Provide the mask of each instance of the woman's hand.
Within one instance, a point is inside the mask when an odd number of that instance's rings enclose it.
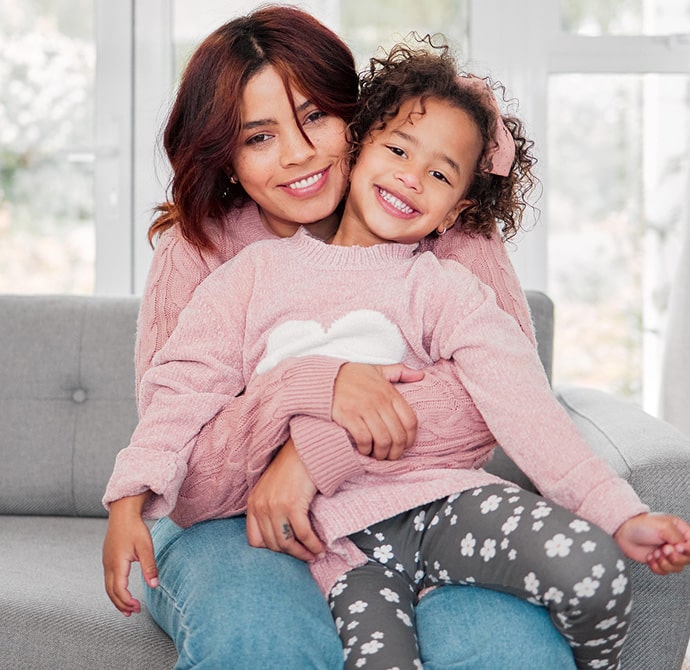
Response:
[[[642,514],[627,520],[621,525],[614,535],[616,541],[627,556],[637,561],[646,563],[655,574],[663,575],[682,571],[690,562],[690,525],[680,518],[665,514]]]
[[[277,552],[287,553],[303,561],[313,560],[316,556],[324,552],[325,548],[313,529],[308,514],[309,508],[317,490],[295,448],[293,441],[289,439],[270,463],[250,493],[247,505],[247,535],[250,546],[267,548]]]
[[[423,371],[411,369],[401,364],[381,366],[356,363],[346,363],[340,369],[335,381],[332,414],[333,420],[350,433],[360,454],[380,460],[396,460],[415,440],[417,428],[417,416],[395,387],[394,383],[420,381],[424,375]]]
[[[142,573],[148,586],[155,589],[158,585],[158,578],[153,546],[150,532],[141,515],[144,504],[151,492],[147,492],[138,496],[130,496],[111,503],[108,527],[103,546],[102,557],[106,592],[116,608],[128,617],[133,613],[138,613],[142,610],[139,601],[133,597],[128,589],[128,581],[132,562],[139,561]]]

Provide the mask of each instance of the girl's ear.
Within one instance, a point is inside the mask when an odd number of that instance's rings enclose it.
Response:
[[[456,204],[449,212],[437,229],[438,234],[441,235],[454,226],[461,212],[470,206],[474,204],[474,201],[469,199],[462,199],[456,203]]]

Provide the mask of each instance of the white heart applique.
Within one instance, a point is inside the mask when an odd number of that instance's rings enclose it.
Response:
[[[265,355],[256,367],[256,374],[260,374],[272,368],[286,358],[310,355],[323,355],[341,358],[347,361],[374,364],[389,364],[401,362],[406,351],[406,344],[399,328],[380,312],[364,309],[351,312],[333,322],[327,329],[315,320],[293,320],[284,322],[274,328],[268,335]]]

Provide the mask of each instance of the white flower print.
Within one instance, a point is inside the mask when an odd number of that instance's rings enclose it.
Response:
[[[481,494],[483,490],[481,487],[480,487],[473,490],[472,495],[476,497],[477,496]]]
[[[515,508],[514,509],[513,511],[515,515],[521,515],[524,510],[524,506],[519,506]]]
[[[516,487],[506,487],[503,489],[505,493],[509,493],[510,494],[515,493],[519,493],[520,491],[520,489]]]
[[[493,558],[496,554],[496,540],[488,538],[484,542],[483,546],[480,550],[480,554],[483,558],[486,563]]]
[[[449,575],[447,569],[443,569],[439,571],[439,579],[443,581],[449,581]]]
[[[379,631],[378,631],[371,633],[371,637],[374,639],[378,639],[379,640],[384,638],[384,636],[383,632]]]
[[[368,608],[368,603],[361,600],[358,600],[350,605],[348,609],[351,614],[360,613],[364,612]]]
[[[557,533],[553,538],[547,541],[544,546],[545,546],[547,556],[552,557],[557,557],[555,556],[564,557],[570,553],[570,548],[573,543],[572,539],[567,537],[561,533]]]
[[[508,535],[512,532],[518,527],[519,523],[519,518],[516,516],[511,516],[503,524],[501,529],[504,534]]]
[[[618,623],[618,617],[615,616],[610,618],[603,620],[596,625],[595,628],[601,630],[606,630],[610,628]]]
[[[331,596],[338,596],[342,594],[347,588],[348,584],[345,582],[338,581],[334,585],[331,590]]]
[[[435,515],[432,519],[429,525],[430,527],[433,526],[437,525],[440,521],[440,519],[438,515]]]
[[[586,532],[590,530],[590,524],[584,520],[580,519],[575,519],[569,524],[569,528],[571,528],[574,532],[579,533]]]
[[[621,559],[619,559],[616,564],[616,568],[617,568],[619,572],[623,572],[625,569],[625,564],[623,560]]]
[[[595,594],[597,590],[600,585],[600,582],[589,577],[585,577],[582,581],[575,584],[574,589],[578,597],[591,597]]]
[[[384,588],[379,591],[380,595],[382,595],[386,601],[391,602],[400,602],[400,598],[399,594],[389,588]]]
[[[596,646],[601,646],[608,643],[608,640],[600,638],[599,639],[595,639],[586,641],[583,645],[593,647]]]
[[[609,600],[606,606],[606,609],[610,611],[612,609],[616,606],[616,602],[618,602],[614,599],[610,599],[612,600]]]
[[[534,572],[530,572],[524,579],[524,585],[526,590],[534,595],[538,595],[538,590],[540,583],[536,576]]]
[[[376,539],[380,541],[382,541],[385,539],[385,535],[383,533],[379,532],[375,534]]]
[[[352,636],[354,637],[349,638],[346,644],[350,648],[354,646],[358,639],[357,636]]]
[[[596,548],[596,543],[593,541],[585,541],[582,545],[582,549],[585,553],[589,553],[593,552]]]
[[[613,580],[612,585],[612,589],[613,595],[619,595],[625,592],[628,581],[627,577],[621,574]]]
[[[422,662],[418,659],[413,660],[413,664],[416,670],[424,670],[423,667]],[[401,670],[398,668],[394,668],[391,670]]]
[[[605,668],[609,665],[607,660],[603,659],[594,659],[589,662],[588,665],[595,670]]]
[[[342,629],[344,624],[344,620],[340,617],[336,617],[334,621],[338,634]]]
[[[509,539],[506,537],[507,538],[503,538],[503,539],[500,546],[501,546],[502,551],[503,550],[507,549],[510,543]]]
[[[459,493],[454,493],[447,498],[447,502],[449,503],[453,503],[455,501],[459,498],[461,494]]]
[[[394,556],[392,552],[392,545],[388,544],[384,544],[374,548],[373,552],[374,558],[384,564],[386,564]]]
[[[476,545],[476,541],[472,535],[472,534],[468,532],[461,542],[461,554],[464,556],[474,556],[474,549]]]
[[[420,581],[423,579],[424,575],[424,571],[422,570],[417,570],[415,573],[414,577],[415,581],[419,582]]]
[[[452,507],[448,506],[444,508],[444,516],[450,516],[453,510]]]
[[[476,581],[476,579],[474,577],[470,576],[464,580],[466,584],[467,583],[475,583]]]
[[[360,649],[362,654],[369,655],[377,653],[380,649],[384,647],[384,644],[377,640],[374,639],[361,645]]]
[[[437,572],[440,568],[440,563],[439,561],[435,561],[433,565],[433,567]]]
[[[487,514],[494,511],[498,509],[499,505],[503,498],[494,494],[491,495],[491,496],[482,502],[480,506],[482,514]]]
[[[517,558],[517,553],[515,549],[511,549],[508,555],[509,560],[513,561],[514,560]]]
[[[365,666],[367,661],[366,660],[365,658],[359,658],[356,662],[356,664],[355,664],[357,668],[360,668]]]
[[[509,504],[510,503],[513,504],[519,501],[520,499],[520,497],[518,496],[514,496],[508,499]]]
[[[532,525],[532,530],[536,532],[540,531],[543,527],[544,525],[542,521],[535,521]]]
[[[416,531],[420,532],[424,530],[425,526],[424,522],[425,518],[425,510],[421,510],[414,518],[414,527]]]
[[[564,593],[555,587],[550,587],[546,592],[543,597],[545,602],[553,601],[559,605],[562,601]]]
[[[450,521],[450,525],[456,525],[457,523],[458,518],[455,514],[451,517]]]
[[[348,624],[347,629],[349,631],[353,630],[359,626],[359,621],[353,621]],[[356,642],[357,637],[353,638]]]
[[[396,563],[395,567],[395,571],[399,572],[397,573],[402,573],[404,570],[404,565],[400,563]],[[388,576],[392,577],[393,573],[388,574],[389,571],[387,571],[386,576]]]
[[[396,609],[396,617],[402,621],[405,625],[411,628],[413,625],[410,616],[405,612],[400,609]]]
[[[605,571],[604,565],[598,564],[592,567],[592,576],[599,579],[604,575]]]
[[[344,647],[343,652],[343,660],[346,662],[352,650],[350,647]]]
[[[531,512],[531,516],[536,519],[544,518],[550,515],[552,509],[544,504],[541,504]]]

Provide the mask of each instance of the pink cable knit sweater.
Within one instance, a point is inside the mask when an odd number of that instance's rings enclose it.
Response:
[[[397,461],[377,461],[360,456],[349,446],[348,476],[336,490],[322,489],[311,507],[315,525],[330,551],[310,567],[325,593],[341,573],[366,561],[364,556],[345,536],[371,524],[434,499],[499,480],[481,469],[493,450],[493,435],[548,497],[612,532],[626,519],[647,509],[628,485],[590,451],[553,396],[534,348],[512,319],[496,305],[493,293],[458,263],[440,262],[431,254],[413,254],[414,246],[389,244],[365,248],[329,246],[301,231],[291,239],[266,241],[251,246],[204,281],[180,317],[179,324],[142,380],[140,400],[148,406],[128,446],[118,457],[113,480],[154,490],[172,505],[186,473],[185,449],[194,443],[199,430],[223,408],[228,398],[252,387],[254,380],[288,359],[314,355],[381,364],[400,362],[419,369],[441,359],[454,359],[457,378],[475,401],[474,415],[465,411],[462,424],[455,415],[441,417],[446,438],[444,442],[436,425],[421,428],[417,442]],[[319,433],[321,448],[341,440],[343,453],[350,444],[344,430],[324,418],[299,413],[290,420],[293,435]]]
[[[231,398],[182,454],[188,458],[186,474],[174,506],[161,496],[153,496],[145,513],[152,518],[170,515],[175,522],[184,527],[205,519],[218,518],[243,512],[249,492],[261,475],[275,452],[275,444],[282,444],[287,437],[286,421],[297,412],[330,420],[334,382],[342,361],[324,356],[288,360],[262,376],[242,396]],[[176,326],[179,315],[202,280],[250,243],[264,239],[276,239],[264,228],[255,204],[250,203],[224,221],[211,227],[217,249],[199,251],[182,237],[177,228],[170,229],[157,243],[140,309],[136,353],[137,389],[156,352],[162,347]],[[465,235],[454,230],[452,234],[422,242],[425,249],[432,249],[437,256],[460,262],[495,291],[498,304],[519,323],[524,333],[535,343],[531,320],[526,300],[503,243],[497,233],[490,239]],[[473,402],[463,387],[457,383],[450,363],[440,361],[426,371],[423,382],[398,387],[423,424],[435,424],[443,417],[473,411]],[[324,450],[313,433],[311,441],[294,440],[302,459],[320,490],[333,490],[347,477],[352,467],[350,443],[344,450],[341,441]],[[145,491],[146,486],[124,487],[113,481],[106,494],[106,502]],[[139,414],[143,415],[147,404],[139,399]]]

